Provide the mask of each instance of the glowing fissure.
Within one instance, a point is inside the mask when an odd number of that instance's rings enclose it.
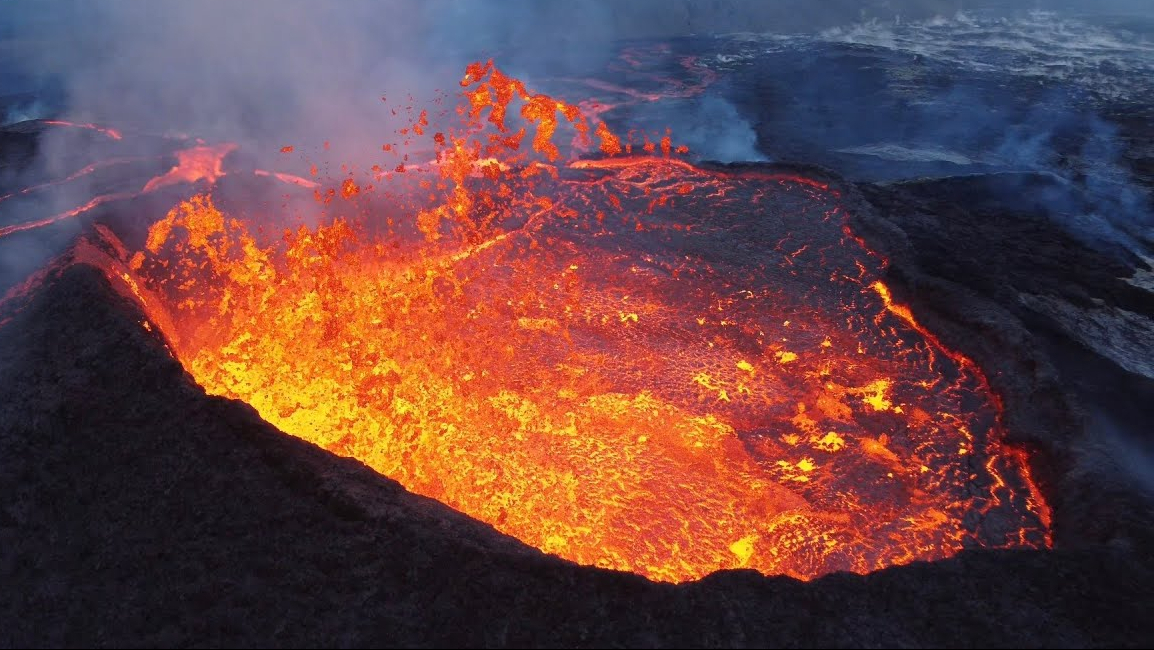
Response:
[[[45,217],[31,219],[18,223],[0,226],[0,238],[14,234],[40,228],[83,215],[105,204],[133,199],[177,184],[202,182],[210,186],[227,174],[223,169],[224,158],[238,147],[233,143],[224,143],[216,145],[200,144],[173,152],[178,161],[169,171],[151,179],[138,191],[123,191],[97,195],[80,205]],[[115,158],[91,163],[66,177],[23,188],[0,196],[0,203],[12,198],[46,190],[74,181],[102,169],[122,164],[141,161],[145,158]],[[253,174],[260,177],[271,178],[283,183],[309,189],[319,188],[319,183],[291,174],[260,169],[254,169]],[[48,120],[46,124],[75,126],[117,132],[94,125],[78,125]]]
[[[141,160],[140,158],[114,158],[95,162],[84,167],[66,177],[23,188],[19,190],[0,196],[0,202],[19,196],[26,195],[45,190],[70,182],[104,168]]]
[[[592,124],[572,105],[530,91],[489,64],[472,64],[466,75],[461,129],[435,135],[437,165],[375,175],[376,186],[351,175],[314,196],[328,217],[320,227],[287,229],[277,238],[227,214],[224,200],[201,194],[178,205],[154,225],[130,265],[148,288],[166,301],[166,331],[179,358],[207,391],[247,401],[275,426],[335,452],[356,457],[414,491],[435,498],[545,551],[586,563],[679,582],[732,566],[810,578],[838,569],[864,572],[895,564],[950,556],[968,541],[987,546],[1046,545],[1048,532],[1018,456],[999,447],[999,409],[978,369],[931,338],[891,296],[880,278],[884,263],[849,234],[835,192],[803,176],[710,172],[667,156],[564,161],[552,138],[560,128],[572,128],[578,146],[620,152],[620,141],[602,124]],[[510,108],[520,105],[519,117],[536,130],[529,147],[520,147],[527,128],[511,126]]]
[[[105,127],[90,123],[82,123],[60,120],[43,120],[43,123],[49,125],[85,129],[99,133],[113,140],[121,140],[123,137],[121,132],[113,128]]]
[[[14,234],[54,224],[60,221],[72,218],[87,212],[107,203],[134,198],[140,194],[133,192],[120,192],[116,193],[105,194],[94,197],[84,204],[75,208],[40,219],[6,226],[0,226],[0,238]]]

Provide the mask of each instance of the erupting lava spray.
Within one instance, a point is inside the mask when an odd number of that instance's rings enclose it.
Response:
[[[979,371],[961,355],[947,350],[893,300],[881,278],[885,263],[850,234],[836,191],[810,179],[761,171],[708,170],[674,159],[668,135],[660,144],[664,157],[618,157],[627,146],[602,123],[593,124],[573,105],[535,93],[489,64],[473,64],[466,75],[461,129],[430,134],[423,114],[411,131],[434,142],[436,162],[418,167],[374,168],[374,185],[351,175],[315,196],[328,219],[276,235],[231,216],[226,197],[199,195],[176,206],[152,227],[131,267],[166,306],[169,338],[178,357],[207,392],[244,400],[284,431],[364,462],[414,491],[438,499],[538,548],[581,562],[677,582],[723,568],[744,567],[807,578],[838,570],[867,571],[907,561],[948,557],[970,542],[988,546],[1046,545],[1048,523],[1018,457],[1001,448],[998,407]],[[564,161],[554,138],[571,128],[576,148],[600,149],[606,158]],[[520,127],[508,113],[519,105]]]

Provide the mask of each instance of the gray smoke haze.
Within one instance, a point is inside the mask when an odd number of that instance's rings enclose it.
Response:
[[[8,125],[30,120],[45,118],[49,113],[48,108],[42,101],[32,100],[25,103],[14,103],[6,109],[2,117],[0,117],[0,126]]]
[[[0,4],[0,97],[58,87],[59,101],[10,105],[4,122],[52,114],[70,120],[101,123],[150,134],[184,134],[212,141],[236,141],[250,156],[272,157],[284,144],[315,152],[325,140],[333,144],[333,159],[367,165],[380,159],[380,144],[396,140],[394,131],[413,122],[405,107],[433,107],[437,94],[453,94],[466,62],[493,57],[502,68],[536,86],[536,80],[578,77],[602,70],[617,53],[620,40],[739,32],[816,33],[846,25],[897,24],[972,11],[1016,12],[1045,9],[1102,14],[1154,13],[1154,4],[1141,0],[887,0],[767,1],[683,0],[391,0],[327,2],[317,0],[163,1],[11,0]],[[633,108],[630,120],[674,129],[674,136],[701,157],[724,160],[763,159],[754,130],[745,116],[716,92],[653,116],[645,103]],[[1001,130],[1008,134],[994,155],[1029,169],[1047,170],[1052,166],[1045,153],[1056,121],[1047,115],[1019,130],[988,109],[946,120],[930,109],[901,126],[906,137],[946,144],[976,131]],[[792,90],[815,106],[825,93],[853,94],[856,80],[814,80]],[[45,172],[65,172],[76,140],[50,137],[43,146]],[[829,125],[820,135],[832,142],[838,128],[864,129],[886,137],[887,125],[860,120]],[[572,102],[587,98],[590,89],[577,85],[547,88]],[[1097,159],[1109,159],[1108,138],[1097,138],[1085,149]],[[1127,214],[1144,207],[1141,196],[1124,189],[1121,202]],[[981,102],[962,97],[939,105],[975,106]],[[1109,179],[1090,178],[1090,182],[1111,196]],[[1086,117],[1089,128],[1105,131],[1105,124]]]
[[[757,147],[757,136],[752,125],[732,104],[721,97],[709,94],[695,103],[695,109],[684,115],[675,115],[669,126],[679,142],[685,144],[697,156],[704,159],[726,162],[739,161],[765,161],[766,157]]]
[[[77,8],[90,28],[72,46],[80,57],[62,71],[67,97],[69,119],[117,124],[156,134],[178,132],[211,140],[234,140],[255,151],[272,147],[283,139],[328,140],[352,153],[371,142],[376,146],[400,120],[393,120],[379,97],[391,91],[417,95],[434,90],[431,84],[459,79],[443,62],[425,58],[422,35],[428,31],[421,12],[406,2],[342,3],[260,1],[235,3],[211,2],[107,3]],[[408,104],[403,96],[393,99],[393,106]]]
[[[318,95],[356,83],[366,90],[384,81],[433,83],[440,66],[481,53],[498,51],[511,58],[545,59],[562,65],[568,60],[586,61],[607,55],[605,44],[617,39],[663,37],[743,31],[809,32],[871,18],[927,18],[990,5],[972,0],[829,0],[819,3],[796,0],[769,0],[765,2],[656,0],[566,2],[559,0],[352,0],[338,3],[295,0],[269,0],[180,2],[160,1],[10,0],[0,5],[0,37],[27,51],[21,66],[10,51],[4,60],[34,74],[63,74],[75,92],[72,103],[82,110],[131,108],[133,102],[158,102],[157,109],[180,108],[168,91],[185,90],[186,112],[216,108],[227,113],[199,115],[202,120],[226,125],[232,117],[250,118],[262,92],[270,94],[267,101],[298,98],[309,87]],[[1021,0],[993,3],[1005,9],[1079,5],[1104,10],[1151,10],[1144,1],[1109,0],[1079,3]],[[223,89],[233,91],[232,102],[223,101]]]
[[[63,118],[104,123],[153,134],[186,134],[211,140],[235,140],[250,152],[271,151],[288,144],[308,148],[329,140],[344,159],[367,161],[394,130],[412,123],[405,113],[394,117],[391,108],[430,106],[438,92],[452,93],[467,61],[493,56],[511,73],[531,77],[533,69],[560,76],[600,66],[612,55],[611,42],[623,38],[670,35],[734,25],[739,3],[583,2],[531,1],[393,0],[340,2],[249,0],[245,2],[26,2],[0,3],[0,22],[8,51],[0,53],[0,64],[13,72],[1,94],[29,90],[52,78],[63,88]],[[45,115],[45,106],[23,106],[5,117],[6,123]],[[771,28],[773,10],[761,18]]]
[[[818,3],[799,0],[769,0],[765,2],[654,0],[568,2],[559,0],[392,0],[329,2],[297,0],[198,1],[190,2],[124,0],[117,2],[11,0],[0,5],[0,36],[7,46],[0,53],[0,68],[19,73],[26,87],[51,76],[63,86],[68,118],[118,123],[153,133],[181,132],[209,139],[227,139],[268,149],[284,138],[299,138],[297,146],[330,140],[349,156],[370,149],[402,122],[383,109],[380,95],[390,97],[391,107],[427,103],[439,89],[452,92],[465,62],[492,55],[512,73],[546,69],[552,77],[595,68],[613,55],[613,40],[733,32],[810,32],[868,19],[919,19],[991,5],[973,0],[830,0]],[[1095,2],[1021,0],[993,3],[1005,10],[1056,6],[1103,11],[1151,10],[1144,1],[1110,0]],[[34,114],[26,111],[5,120]]]
[[[301,153],[364,166],[381,161],[380,144],[398,140],[395,131],[411,124],[415,115],[403,109],[429,107],[434,131],[439,127],[434,98],[454,93],[466,62],[493,57],[502,68],[536,87],[551,80],[578,78],[602,71],[614,59],[623,40],[740,32],[819,33],[852,25],[898,25],[971,11],[1019,12],[1044,9],[1102,14],[1154,13],[1154,2],[1121,0],[853,0],[744,2],[737,0],[391,0],[324,2],[319,0],[175,1],[10,0],[0,3],[0,99],[8,98],[4,122],[50,116],[156,135],[183,134],[212,142],[233,141],[261,164],[301,164],[300,158],[276,157],[281,146],[292,145]],[[981,131],[1007,134],[992,155],[1024,169],[1059,171],[1047,150],[1062,119],[1052,113],[1014,125],[976,98],[946,97],[937,105],[975,108],[966,115],[945,116],[932,107],[901,122],[905,142],[951,143]],[[749,118],[716,91],[667,109],[643,102],[632,107],[615,127],[673,128],[674,137],[699,157],[729,161],[765,159]],[[1101,199],[1090,211],[1140,224],[1148,202],[1119,176],[1108,125],[1092,116],[1079,116],[1091,133],[1083,156],[1103,163],[1090,166],[1086,182]],[[73,134],[50,132],[43,142],[36,173],[48,178],[73,172],[79,143]],[[822,105],[825,94],[853,95],[858,80],[815,77],[790,91],[811,106]],[[861,118],[831,123],[810,136],[814,146],[835,142],[840,128],[892,137],[893,125]],[[578,83],[543,88],[573,102],[586,99],[593,90]],[[81,200],[90,188],[76,187],[76,195],[54,200]],[[332,154],[319,154],[325,141],[332,143]],[[151,141],[133,154],[148,156]],[[1096,229],[1097,217],[1077,227]],[[1070,213],[1081,206],[1058,206]]]

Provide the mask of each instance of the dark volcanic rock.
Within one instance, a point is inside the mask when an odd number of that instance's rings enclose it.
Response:
[[[1064,646],[1145,647],[1154,642],[1151,555],[1121,545],[1043,552],[972,551],[946,561],[895,568],[864,576],[837,574],[808,583],[745,572],[725,572],[682,586],[651,583],[636,576],[577,566],[537,552],[363,467],[280,433],[244,404],[206,396],[168,353],[162,340],[142,327],[143,314],[92,266],[77,263],[49,276],[39,289],[0,308],[0,608],[0,646],[151,646],[644,646],[667,647]]]

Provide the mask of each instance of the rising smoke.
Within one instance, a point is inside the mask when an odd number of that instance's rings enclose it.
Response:
[[[465,61],[495,55],[506,69],[561,77],[596,69],[613,55],[614,40],[740,32],[812,32],[869,20],[913,20],[990,6],[974,0],[832,0],[820,3],[786,0],[757,3],[672,0],[565,2],[557,0],[395,0],[341,2],[251,0],[244,2],[38,2],[15,0],[0,5],[0,36],[13,45],[0,59],[0,66],[35,78],[60,77],[68,95],[63,110],[72,118],[120,122],[151,133],[179,132],[270,147],[287,136],[346,145],[349,156],[391,130],[390,115],[378,101],[382,94],[403,105],[411,93],[418,103],[452,87]],[[1079,5],[1065,1],[1020,0],[995,4],[1003,9]],[[1149,3],[1108,0],[1092,4],[1102,10],[1139,10]],[[728,110],[712,104],[700,107],[704,117]],[[0,88],[0,96],[18,91]]]
[[[250,0],[246,2],[110,2],[13,0],[0,5],[0,98],[6,123],[50,115],[78,121],[109,124],[152,135],[180,135],[240,143],[241,150],[263,162],[288,144],[304,152],[320,152],[322,142],[331,142],[336,159],[366,165],[377,160],[380,145],[413,119],[402,108],[432,105],[437,96],[453,93],[466,62],[493,57],[508,71],[531,82],[577,78],[603,70],[623,40],[740,32],[806,33],[868,46],[906,47],[908,36],[889,27],[925,23],[929,29],[974,11],[1018,12],[1053,9],[1074,12],[1154,14],[1145,0],[1016,0],[919,0],[719,2],[672,0],[565,2],[558,0],[395,0],[342,2]],[[959,85],[935,104],[920,104],[898,116],[863,112],[822,122],[800,134],[810,148],[852,149],[958,162],[959,154],[942,146],[986,136],[979,162],[1076,178],[1094,198],[1089,206],[1073,205],[1061,194],[1059,212],[1089,211],[1093,218],[1074,224],[1084,230],[1103,220],[1118,225],[1109,236],[1142,239],[1149,230],[1147,196],[1126,182],[1111,124],[1083,108],[1042,98],[1039,115],[1011,116]],[[751,126],[751,112],[721,91],[681,102],[671,111],[641,102],[625,118],[655,129],[669,127],[701,159],[750,160],[778,156]],[[859,78],[814,74],[787,90],[802,110],[828,104],[828,97],[868,92]],[[70,135],[52,133],[45,139],[36,173],[44,176],[68,172],[80,144]],[[1053,154],[1053,144],[1073,120],[1085,134],[1079,153],[1083,168],[1072,170]],[[568,101],[583,100],[591,89],[574,84],[547,88]],[[48,86],[59,86],[61,96],[50,101],[13,100]],[[950,107],[964,107],[968,114],[949,115]]]
[[[1154,12],[1146,2],[922,0],[715,2],[675,0],[565,2],[560,0],[391,0],[332,3],[304,0],[225,2],[111,2],[11,0],[0,5],[0,105],[5,123],[50,116],[111,125],[153,135],[179,135],[236,143],[259,164],[308,166],[299,158],[276,157],[282,145],[319,158],[323,142],[330,142],[335,160],[367,166],[379,159],[379,147],[413,119],[404,109],[432,105],[438,96],[456,92],[456,82],[467,61],[494,57],[505,70],[569,101],[584,100],[592,90],[578,83],[545,85],[552,79],[576,79],[601,72],[618,53],[621,41],[738,32],[808,33],[832,40],[883,38],[907,38],[889,27],[955,21],[969,11],[1019,12],[1042,9],[1105,13]],[[922,104],[898,116],[862,111],[795,132],[807,149],[856,147],[905,156],[958,160],[956,152],[941,147],[982,134],[1002,141],[981,145],[987,156],[1004,166],[1071,176],[1052,153],[1056,132],[1073,114],[1089,134],[1081,151],[1085,169],[1073,174],[1098,198],[1077,228],[1095,230],[1102,221],[1129,226],[1110,233],[1114,237],[1141,239],[1149,228],[1146,195],[1129,185],[1117,162],[1118,152],[1108,123],[1062,99],[1063,118],[1053,111],[1016,122],[960,85],[935,104]],[[610,119],[614,128],[670,129],[697,157],[729,161],[798,157],[799,148],[778,152],[751,126],[766,110],[732,101],[726,88],[711,88],[707,94],[675,103],[671,110],[645,101]],[[785,90],[795,101],[781,110],[804,112],[867,91],[859,78],[809,74]],[[31,168],[38,179],[70,173],[87,142],[65,133],[50,132],[42,143],[40,160]],[[1057,192],[1054,207],[1067,214],[1082,209]],[[951,106],[966,108],[967,115],[947,116]],[[146,157],[151,141],[134,154]],[[7,169],[8,186],[20,186]]]

